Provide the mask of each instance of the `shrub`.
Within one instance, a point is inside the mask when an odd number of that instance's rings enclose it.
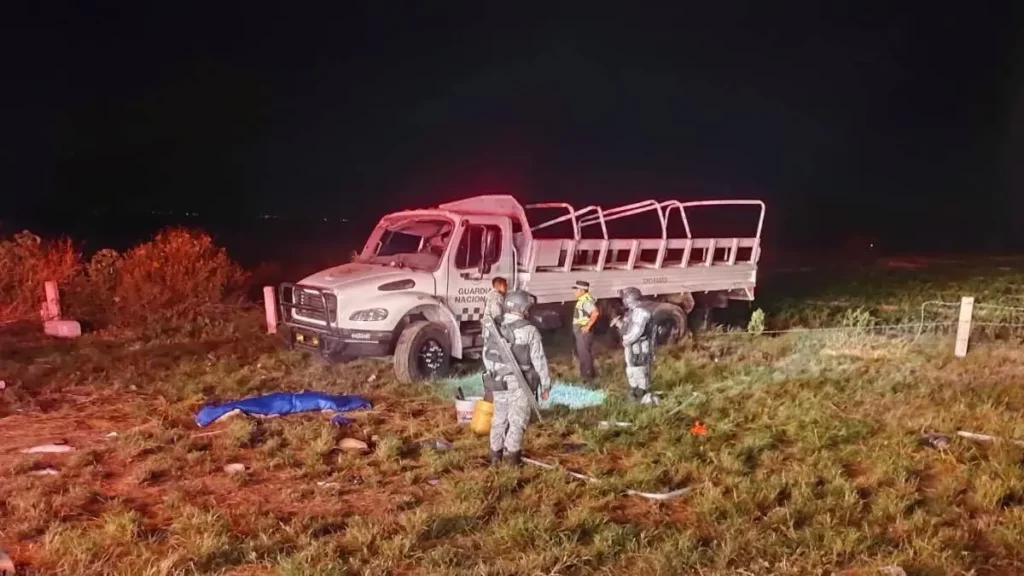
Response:
[[[197,325],[208,326],[225,311],[223,305],[233,298],[243,298],[245,274],[206,233],[182,229],[169,229],[158,233],[152,241],[140,245],[123,254],[113,250],[100,250],[85,265],[69,240],[46,242],[27,231],[0,242],[0,324],[37,318],[44,298],[44,281],[55,280],[61,288],[63,315],[103,327],[119,327],[154,332]]]
[[[108,270],[114,269],[114,315],[118,324],[127,326],[176,324],[193,322],[232,297],[240,298],[246,276],[241,268],[229,259],[224,249],[215,245],[210,236],[204,233],[177,228],[159,232],[153,241],[137,246],[116,260],[108,255],[98,262],[94,258],[89,271],[93,281],[108,280]]]
[[[118,278],[118,269],[122,260],[121,254],[111,249],[103,249],[94,254],[87,264],[82,267],[81,272],[68,284],[62,286],[63,308],[67,317],[87,321],[95,326],[105,327],[113,322],[114,307]]]
[[[26,231],[15,235],[11,239],[0,240],[0,325],[39,317],[39,312],[44,299],[44,281],[55,280],[61,285],[74,279],[81,271],[81,259],[69,240],[44,241],[39,237]]]

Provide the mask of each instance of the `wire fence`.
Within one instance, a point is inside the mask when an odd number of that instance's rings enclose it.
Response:
[[[834,326],[769,329],[749,326],[747,330],[736,330],[721,332],[728,335],[766,335],[777,336],[793,334],[819,335],[834,344],[848,344],[859,337],[861,346],[867,338],[886,339],[902,338],[909,339],[908,344],[913,345],[929,334],[946,334],[958,331],[966,338],[986,337],[996,339],[1007,339],[1017,336],[1024,337],[1024,307],[995,304],[974,303],[965,329],[961,315],[964,303],[932,300],[922,303],[917,310],[907,309],[902,316],[903,320],[886,323],[873,316],[864,308],[850,309]],[[890,309],[886,315],[900,317]],[[916,317],[913,321],[907,320]]]

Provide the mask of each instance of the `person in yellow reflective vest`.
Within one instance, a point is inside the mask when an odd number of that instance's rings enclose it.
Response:
[[[595,299],[590,293],[590,284],[585,281],[577,281],[574,286],[576,300],[573,317],[573,331],[575,346],[575,353],[578,363],[580,378],[584,384],[591,384],[596,377],[592,356],[593,334],[592,330],[600,314]]]

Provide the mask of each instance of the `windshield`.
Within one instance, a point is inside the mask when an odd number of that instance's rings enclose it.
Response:
[[[453,228],[452,222],[442,218],[433,219],[411,219],[382,222],[372,235],[370,241],[359,258],[359,262],[410,268],[428,271],[433,271],[437,269],[450,240]]]

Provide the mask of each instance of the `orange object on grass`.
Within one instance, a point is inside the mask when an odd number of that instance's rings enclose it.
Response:
[[[701,436],[707,436],[707,429],[702,421],[696,420],[690,429],[690,433],[694,435]]]

